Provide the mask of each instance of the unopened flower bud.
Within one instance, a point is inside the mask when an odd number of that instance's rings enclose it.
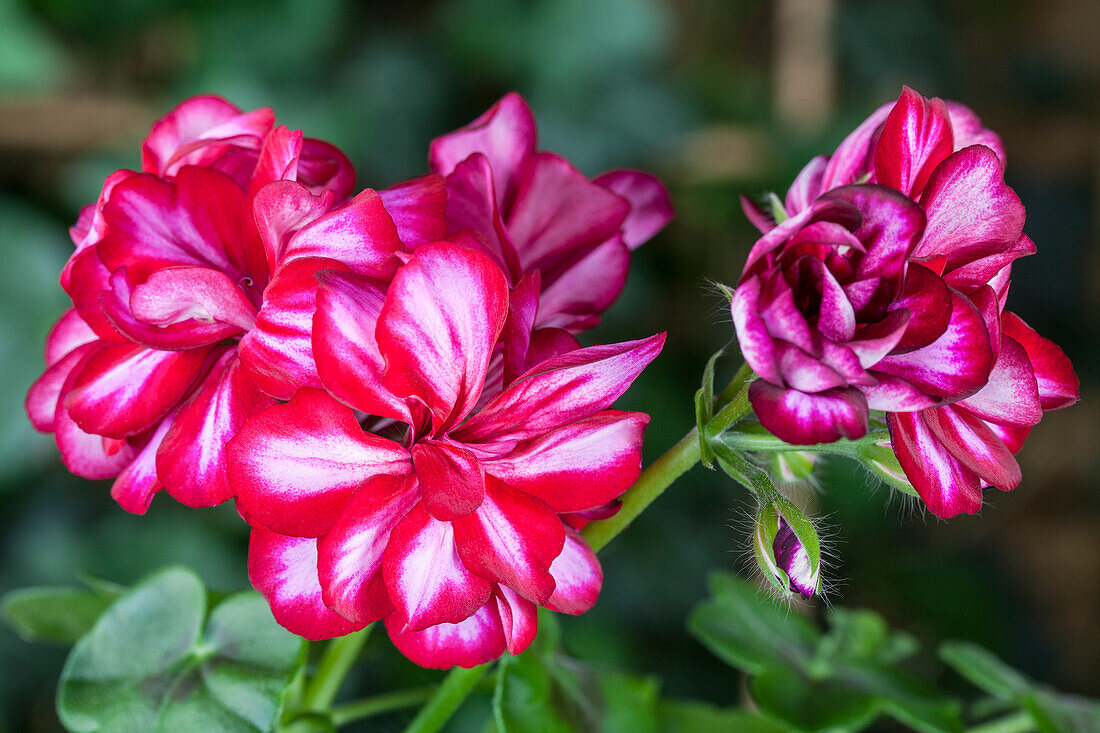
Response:
[[[818,536],[812,524],[798,508],[785,499],[779,499],[762,507],[758,513],[754,535],[754,551],[758,565],[768,580],[785,594],[795,592],[808,599],[817,593],[820,583],[820,552]]]

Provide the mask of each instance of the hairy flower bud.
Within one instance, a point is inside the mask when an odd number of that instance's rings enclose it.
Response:
[[[816,594],[820,586],[820,552],[818,536],[812,524],[798,508],[784,498],[762,506],[757,515],[754,534],[754,552],[758,565],[770,583],[786,594],[797,592],[806,600]]]

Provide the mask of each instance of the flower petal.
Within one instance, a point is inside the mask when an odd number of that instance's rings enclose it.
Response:
[[[248,193],[253,196],[268,183],[285,180],[294,181],[297,176],[297,166],[302,147],[302,131],[290,131],[285,125],[278,125],[273,128],[264,139],[257,162],[254,167],[248,185]]]
[[[563,271],[550,273],[554,279],[544,279],[536,324],[538,328],[552,327],[574,330],[580,330],[596,326],[600,316],[620,295],[626,282],[630,260],[630,252],[620,236],[615,236],[594,248],[581,259]]]
[[[410,469],[407,451],[397,443],[363,432],[353,412],[325,393],[303,388],[287,403],[269,407],[247,422],[227,446],[229,477],[243,514],[250,523],[295,536],[321,536],[333,525],[351,493],[368,478],[379,473],[406,474]]]
[[[1022,477],[1020,468],[1012,454],[995,433],[980,419],[955,404],[923,411],[922,417],[930,432],[951,455],[964,467],[986,482],[1002,490],[1009,490],[1018,485]]]
[[[425,176],[401,183],[378,192],[386,211],[394,221],[401,242],[410,250],[424,244],[440,240],[447,236],[445,214],[448,194],[445,179],[438,175],[430,174]]]
[[[941,518],[950,518],[962,512],[973,514],[980,510],[982,502],[980,478],[958,462],[945,448],[926,425],[923,412],[888,413],[887,418],[893,449],[907,477],[931,512]],[[946,407],[935,410],[951,409]]]
[[[538,268],[544,270],[562,267],[562,260],[575,261],[585,254],[587,250],[619,233],[630,211],[630,205],[627,200],[592,182],[562,157],[547,152],[539,152],[528,158],[520,175],[514,204],[505,220],[506,229],[517,251],[523,270]]]
[[[1023,427],[1038,424],[1042,417],[1042,411],[1036,377],[1026,351],[1018,342],[1006,334],[1002,334],[1000,340],[1000,351],[987,383],[976,393],[965,399],[955,403],[983,419],[1006,426]]]
[[[156,492],[160,491],[163,487],[156,470],[156,456],[160,446],[174,419],[174,412],[163,419],[132,462],[118,476],[112,485],[111,496],[124,510],[134,514],[145,514]]]
[[[28,390],[24,406],[30,421],[36,430],[49,433],[55,431],[55,420],[63,387],[73,372],[85,359],[91,353],[100,349],[103,343],[94,341],[75,348],[47,369],[31,386]]]
[[[195,507],[214,506],[230,498],[233,493],[228,482],[225,447],[248,418],[273,404],[274,400],[256,390],[242,373],[236,351],[228,348],[218,359],[201,384],[181,406],[158,452],[156,461],[157,473],[169,494],[185,505]]]
[[[521,654],[536,637],[538,619],[537,606],[505,586],[497,586],[494,591],[494,596],[490,605],[495,603],[501,622],[507,648],[510,654],[515,655]]]
[[[258,150],[262,140],[274,123],[274,114],[268,107],[244,113],[223,98],[212,95],[201,95],[184,101],[153,125],[143,145],[143,170],[161,176],[174,175],[183,165],[202,166],[210,164],[233,147],[239,147]]]
[[[622,233],[623,241],[630,250],[634,250],[649,240],[665,227],[675,214],[666,189],[660,180],[650,174],[635,170],[615,170],[603,174],[593,179],[594,183],[607,189],[627,200],[630,204],[630,211],[622,225]]]
[[[601,566],[595,554],[581,536],[571,529],[567,529],[565,542],[562,551],[550,566],[550,572],[556,582],[554,592],[546,603],[547,608],[556,612],[577,615],[588,611],[596,602],[602,585],[603,575]]]
[[[418,502],[417,480],[411,476],[390,476],[378,475],[369,479],[353,493],[333,526],[317,543],[319,560],[317,565],[325,604],[347,618],[360,623],[373,623],[393,610],[382,575],[383,555],[393,529]]]
[[[439,624],[420,631],[403,631],[408,624],[398,611],[386,617],[385,625],[392,642],[402,654],[421,667],[447,669],[456,666],[471,668],[497,659],[506,650],[506,642],[500,616],[494,603],[487,603],[470,617],[456,624],[447,623]]]
[[[332,192],[327,190],[315,196],[306,186],[293,181],[276,181],[263,187],[253,198],[253,212],[258,230],[266,252],[269,271],[273,273],[284,257],[289,241],[299,230],[326,213],[332,208],[334,199]]]
[[[288,400],[300,387],[321,388],[312,346],[313,320],[317,306],[318,272],[344,268],[342,264],[334,260],[310,257],[297,259],[282,266],[264,292],[264,301],[256,317],[256,325],[242,338],[239,348],[242,364],[258,388],[277,399]]]
[[[838,187],[855,183],[874,172],[873,156],[876,142],[883,124],[896,103],[888,102],[880,107],[843,140],[829,160],[821,179],[820,191],[828,191]]]
[[[902,94],[885,120],[874,153],[875,181],[917,198],[935,167],[952,153],[954,146],[952,127],[946,104],[939,98],[925,98],[910,88],[904,86]]]
[[[733,293],[731,300],[731,311],[740,349],[746,361],[756,374],[765,380],[777,384],[783,384],[779,371],[775,344],[761,315],[761,279],[755,276],[742,282]]]
[[[86,431],[113,438],[122,438],[137,434],[151,427],[185,396],[198,377],[210,350],[205,348],[182,351],[157,351],[134,344],[107,344],[89,359],[65,397],[66,408],[70,416]]]
[[[483,153],[492,166],[498,206],[505,209],[511,202],[520,170],[525,160],[535,152],[537,136],[535,120],[525,100],[518,94],[513,92],[506,95],[478,118],[463,128],[434,139],[430,145],[429,160],[431,171],[448,176],[459,163],[475,153]]]
[[[213,322],[235,326],[241,331],[249,331],[255,324],[256,309],[239,285],[221,271],[203,267],[172,267],[152,273],[146,281],[134,289],[130,299],[131,312],[138,319],[155,326],[166,326],[189,320],[207,323]]]
[[[457,165],[447,179],[446,221],[449,231],[456,232],[467,230],[474,232],[481,238],[483,249],[493,257],[513,281],[520,276],[521,270],[517,253],[505,229],[496,198],[494,184],[494,172],[488,159],[482,153],[475,153]]]
[[[1038,390],[1043,410],[1057,409],[1071,405],[1079,400],[1079,381],[1069,360],[1061,349],[1051,341],[1041,336],[1014,313],[1006,311],[1002,315],[1003,334],[1015,340],[1023,346],[1032,365],[1037,382]]]
[[[554,581],[549,572],[550,563],[561,553],[564,540],[564,530],[561,520],[545,503],[488,476],[484,500],[477,511],[454,521],[454,529],[459,555],[466,566],[479,575],[511,588],[526,598],[538,604],[545,603],[554,590]]]
[[[604,411],[519,444],[504,456],[481,461],[485,471],[504,483],[544,501],[556,512],[579,512],[606,505],[632,485],[640,473],[642,439],[650,417],[643,413]]]
[[[826,156],[819,155],[812,158],[796,177],[788,191],[785,200],[785,208],[788,216],[796,215],[805,209],[824,192],[821,186],[824,173],[829,161]]]
[[[45,361],[47,368],[52,366],[78,347],[96,340],[97,336],[74,308],[66,311],[50,330],[45,342]]]
[[[301,258],[328,258],[338,260],[360,275],[389,280],[399,262],[394,255],[403,249],[396,225],[386,210],[379,194],[367,188],[347,203],[314,220],[299,230],[288,242],[282,264]]]
[[[349,621],[323,604],[321,588],[318,578],[318,560],[317,539],[290,537],[254,527],[250,537],[248,557],[248,570],[250,582],[267,600],[277,622],[292,633],[310,640],[320,640],[344,635],[360,629],[363,625]]]
[[[383,379],[385,363],[376,339],[376,326],[385,298],[384,284],[350,272],[327,271],[319,275],[316,311],[313,321],[313,340],[318,373],[326,389],[344,403],[368,414],[412,422],[407,405],[390,392]]]
[[[952,289],[951,293],[952,301],[951,319],[945,332],[930,345],[909,352],[887,356],[876,364],[875,370],[903,378],[929,395],[951,399],[961,399],[977,392],[986,382],[993,364],[993,356],[988,332],[982,315],[969,299]]]
[[[354,191],[355,172],[351,162],[344,153],[334,146],[324,141],[307,137],[303,139],[302,148],[297,167],[297,180],[309,187],[314,194],[320,194],[326,191],[332,191],[335,201],[342,202]]]
[[[485,491],[485,476],[478,458],[469,450],[459,445],[430,440],[416,442],[411,449],[414,470],[418,479],[425,507],[433,517],[442,521],[450,521],[473,512],[481,504]]]
[[[377,341],[387,364],[385,379],[390,391],[401,397],[419,396],[431,411],[436,431],[461,421],[476,404],[484,382],[493,348],[506,320],[508,307],[508,289],[503,273],[489,257],[456,245],[441,243],[420,247],[394,277],[378,320]]]
[[[531,369],[493,398],[476,414],[454,431],[453,437],[464,442],[475,442],[485,440],[524,440],[542,435],[553,429],[585,418],[606,408],[625,391],[645,367],[661,352],[666,336],[662,333],[641,340],[578,349],[547,360]]]
[[[868,404],[862,393],[857,388],[833,389],[814,394],[808,394],[791,389],[783,389],[757,379],[750,387],[749,398],[762,424],[767,430],[787,443],[803,445],[836,441],[841,438],[858,439],[867,432]]]
[[[449,522],[442,522],[431,517],[424,505],[420,502],[393,529],[383,555],[383,572],[387,589],[397,611],[406,622],[404,630],[419,631],[441,623],[457,623],[468,618],[489,600],[492,589],[489,581],[471,571],[461,558],[456,540],[457,528]]]
[[[917,258],[946,257],[945,271],[949,271],[978,259],[1013,248],[1020,238],[1025,218],[1024,208],[1015,192],[1005,184],[1003,164],[993,151],[983,146],[975,145],[956,152],[936,168],[920,201],[927,214],[927,224],[923,238],[913,254]]]

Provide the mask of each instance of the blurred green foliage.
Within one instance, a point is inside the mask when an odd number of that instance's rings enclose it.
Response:
[[[1095,71],[1035,31],[1039,2],[951,4],[916,1],[837,0],[833,31],[837,79],[832,115],[794,133],[774,113],[775,8],[764,0],[458,0],[391,3],[342,0],[121,0],[108,5],[60,0],[0,1],[0,350],[5,376],[0,395],[0,588],[75,584],[82,572],[128,585],[169,562],[191,566],[215,590],[244,590],[246,530],[231,506],[189,512],[160,495],[145,518],[127,515],[109,500],[107,485],[72,478],[60,467],[49,436],[35,435],[20,409],[25,389],[41,370],[43,337],[66,303],[55,278],[71,248],[66,229],[114,168],[139,166],[139,143],[150,122],[187,95],[214,91],[247,108],[271,104],[282,122],[340,145],[356,163],[360,186],[379,187],[423,172],[429,139],[472,119],[510,88],[526,94],[539,119],[542,146],[566,155],[589,174],[622,164],[650,168],[667,180],[679,215],[669,229],[636,253],[628,289],[591,338],[609,342],[669,329],[667,350],[620,403],[654,415],[647,437],[647,461],[660,454],[694,424],[692,397],[708,355],[728,341],[733,329],[705,278],[733,283],[755,234],[740,212],[737,193],[782,190],[810,155],[831,150],[844,133],[903,84],[970,103],[1009,141],[1010,180],[1028,204],[1029,232],[1041,251],[1014,272],[1013,307],[1068,349],[1087,385],[1096,383],[1095,304],[1089,306],[1095,189],[1086,156],[1077,168],[1034,163],[1065,136],[1036,135],[1019,120],[1092,123]],[[1042,437],[1080,433],[1071,417],[1068,430],[1040,426],[1022,455],[1054,455],[980,518],[922,523],[919,510],[877,489],[848,461],[826,462],[813,504],[834,528],[827,582],[847,584],[833,593],[850,606],[870,606],[929,642],[951,637],[978,641],[1030,676],[1082,693],[1100,693],[1096,624],[1100,577],[1070,533],[1076,520],[1094,531],[1100,510],[1086,459],[1055,461],[1061,444]],[[683,620],[706,593],[707,570],[750,567],[747,541],[752,505],[745,493],[719,473],[696,468],[600,555],[606,571],[602,600],[591,613],[562,621],[565,653],[646,679],[659,679],[664,693],[729,708],[742,697],[739,676],[686,634]],[[0,630],[0,669],[19,671],[0,675],[0,730],[57,730],[52,701],[64,652],[28,644],[7,628]],[[411,668],[376,634],[348,686],[349,695],[433,682],[438,674]],[[25,130],[14,110],[29,100],[49,102],[54,113]],[[483,699],[461,712],[453,729],[471,730],[491,712]],[[1046,527],[1077,561],[1025,564],[1020,557],[1054,558]],[[1055,605],[1037,591],[1051,567],[1065,593]],[[695,153],[701,134],[716,128],[734,142]],[[69,101],[91,99],[104,119],[82,118]],[[698,160],[728,159],[728,173],[706,174]],[[1063,621],[1081,618],[1085,634],[1067,639]],[[397,713],[380,724],[395,731],[409,717]],[[94,141],[65,131],[99,129]]]

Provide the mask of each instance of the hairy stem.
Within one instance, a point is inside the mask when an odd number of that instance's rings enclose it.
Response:
[[[339,727],[348,723],[398,710],[423,704],[432,698],[437,688],[433,685],[399,690],[370,697],[333,708],[330,714],[330,718],[334,726]]]
[[[492,665],[491,663],[468,669],[456,667],[445,677],[442,683],[406,729],[406,733],[433,733],[443,727],[472,690],[476,687]]]

